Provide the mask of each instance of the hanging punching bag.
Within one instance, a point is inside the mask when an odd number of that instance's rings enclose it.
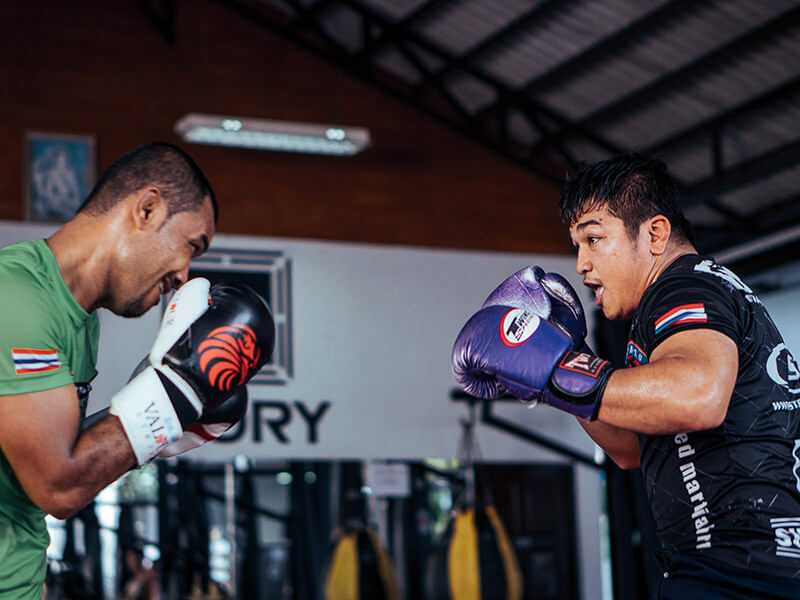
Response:
[[[398,596],[395,576],[389,555],[380,543],[374,531],[367,527],[340,529],[337,534],[325,584],[325,600],[397,600]]]
[[[480,453],[475,433],[476,415],[476,403],[469,403],[469,418],[461,420],[462,433],[458,455],[463,466],[461,470],[464,486],[462,498],[457,503],[458,508],[450,521],[429,562],[426,582],[427,600],[522,600],[522,576],[516,556],[507,533],[493,505],[491,490],[485,471],[478,468],[475,459]],[[476,485],[476,478],[482,481],[480,499]]]
[[[326,600],[398,600],[398,587],[389,554],[381,544],[373,528],[369,526],[367,501],[362,493],[363,481],[361,463],[341,463],[340,468],[340,526],[335,533],[332,552],[330,556],[325,582],[324,596]]]
[[[489,505],[483,508],[466,508],[457,512],[450,522],[428,566],[427,589],[428,600],[522,600],[522,576],[514,551],[504,527],[493,506]]]

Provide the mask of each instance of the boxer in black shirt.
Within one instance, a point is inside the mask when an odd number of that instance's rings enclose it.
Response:
[[[800,383],[796,364],[776,328],[757,296],[735,274],[706,257],[690,254],[675,259],[643,295],[632,324],[627,353],[628,367],[647,365],[649,355],[660,343],[681,331],[710,328],[730,338],[738,347],[738,375],[723,423],[711,430],[663,435],[640,434],[641,462],[651,507],[658,525],[658,535],[665,545],[685,553],[697,552],[737,567],[785,577],[796,577],[800,568],[800,521],[798,457],[800,430]]]
[[[637,154],[620,156],[583,168],[565,185],[559,209],[577,249],[577,271],[595,294],[595,303],[609,319],[633,318],[627,350],[627,369],[614,369],[609,362],[595,356],[582,340],[586,334],[583,312],[574,290],[559,275],[534,267],[517,272],[500,285],[464,327],[453,345],[453,372],[460,385],[473,395],[492,399],[507,390],[521,400],[545,402],[578,417],[578,422],[622,469],[642,468],[663,551],[665,572],[654,598],[683,600],[708,599],[800,598],[800,371],[760,300],[734,273],[695,251],[689,225],[678,206],[677,189],[663,162]]]
[[[638,155],[626,155],[586,167],[565,184],[560,209],[578,251],[577,270],[596,294],[596,302],[607,318],[633,318],[626,355],[629,368],[612,373],[600,398],[596,422],[578,421],[623,469],[641,466],[660,541],[666,550],[667,568],[657,598],[800,598],[800,374],[774,323],[753,291],[729,270],[695,252],[689,226],[678,207],[676,188],[662,162]]]

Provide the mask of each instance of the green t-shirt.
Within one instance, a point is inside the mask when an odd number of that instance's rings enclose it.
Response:
[[[0,249],[0,403],[4,396],[52,389],[74,384],[78,391],[81,421],[84,417],[90,381],[94,378],[99,332],[97,315],[88,313],[78,304],[65,283],[54,256],[44,240],[25,242]],[[50,542],[44,519],[45,513],[31,502],[21,487],[2,450],[0,439],[0,598],[41,599],[46,571],[46,550]]]

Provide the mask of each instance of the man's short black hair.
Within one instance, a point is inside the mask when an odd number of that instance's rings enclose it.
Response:
[[[215,224],[218,217],[217,200],[209,182],[194,160],[184,151],[175,145],[163,142],[151,142],[137,148],[119,158],[102,173],[88,197],[79,210],[91,215],[104,214],[124,198],[148,185],[154,185],[158,187],[167,203],[169,216],[187,210],[194,210],[202,204],[207,196],[211,199]]]
[[[637,153],[617,155],[605,161],[582,167],[563,187],[559,208],[560,215],[563,221],[571,226],[585,213],[605,207],[612,214],[622,220],[629,236],[635,240],[641,223],[658,214],[664,215],[670,222],[673,236],[693,243],[691,228],[679,205],[677,188],[663,161]]]

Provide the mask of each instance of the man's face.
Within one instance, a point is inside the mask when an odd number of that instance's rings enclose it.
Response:
[[[199,256],[208,248],[215,231],[211,200],[207,197],[197,210],[186,210],[168,217],[158,229],[142,233],[126,262],[125,272],[121,276],[117,295],[119,305],[111,310],[124,317],[138,317],[159,303],[161,296],[178,287],[187,280],[190,260]]]
[[[611,214],[605,206],[600,209],[585,213],[570,227],[570,236],[578,251],[576,270],[584,279],[584,284],[595,292],[595,305],[601,308],[605,316],[610,319],[628,318],[632,316],[649,281],[654,262],[648,246],[646,227],[640,227],[639,236],[634,240],[629,235],[622,220]]]

